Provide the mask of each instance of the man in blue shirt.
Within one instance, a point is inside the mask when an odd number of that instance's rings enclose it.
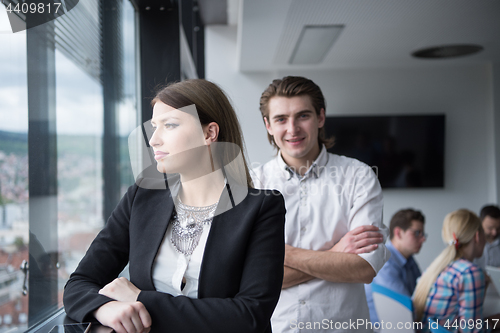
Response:
[[[488,266],[500,267],[500,208],[495,205],[488,205],[481,208],[480,216],[486,239],[486,243],[484,248],[483,255],[479,258],[474,259],[474,262],[484,269]]]
[[[404,209],[395,213],[390,222],[390,240],[386,245],[392,254],[390,258],[371,282],[381,285],[398,293],[408,296],[412,295],[416,285],[416,280],[422,274],[413,256],[413,255],[419,252],[422,245],[426,238],[424,231],[425,218],[421,212],[411,209]],[[365,288],[370,314],[370,319],[372,323],[379,322],[372,296],[371,284],[366,284]]]

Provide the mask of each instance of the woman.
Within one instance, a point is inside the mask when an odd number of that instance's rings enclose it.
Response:
[[[285,210],[283,198],[278,192],[264,191],[251,188],[251,179],[243,156],[241,131],[235,113],[223,92],[214,84],[204,80],[189,80],[170,85],[158,92],[152,102],[153,110],[149,143],[153,149],[158,171],[167,175],[161,181],[165,190],[158,186],[158,180],[140,179],[127,192],[93,243],[66,285],[64,295],[65,309],[70,318],[80,321],[96,320],[120,333],[153,332],[271,332],[270,318],[279,297],[283,275]],[[129,261],[130,280],[117,277]]]
[[[423,332],[429,332],[429,321],[439,320],[439,324],[454,332],[483,332],[492,327],[491,322],[487,325],[483,320],[482,310],[487,284],[485,275],[481,268],[473,263],[474,258],[481,257],[485,243],[485,236],[479,218],[472,212],[464,209],[460,209],[449,214],[445,217],[442,230],[442,237],[447,246],[423,274],[416,287],[413,301],[416,314],[416,319],[423,322]]]

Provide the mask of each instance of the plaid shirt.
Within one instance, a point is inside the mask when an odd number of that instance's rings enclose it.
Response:
[[[428,332],[429,328],[426,325],[429,319],[438,319],[441,325],[450,325],[446,328],[452,332],[485,332],[485,326],[481,327],[476,320],[482,320],[482,308],[486,289],[485,276],[481,268],[469,261],[464,259],[459,259],[454,261],[441,272],[429,293],[426,304],[424,315],[424,328],[423,332]],[[454,328],[453,325],[460,327],[460,322],[465,328]],[[474,323],[471,328],[469,323]]]

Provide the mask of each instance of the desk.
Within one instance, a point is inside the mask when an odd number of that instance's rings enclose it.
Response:
[[[38,324],[26,331],[26,333],[47,333],[51,331],[54,326],[59,325],[75,323],[77,322],[66,316],[64,309],[65,308],[61,308],[61,309],[51,316],[44,321]],[[111,333],[112,329],[108,327],[93,323],[91,327],[90,333]]]

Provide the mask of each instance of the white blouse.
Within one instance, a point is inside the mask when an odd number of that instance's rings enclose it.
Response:
[[[153,280],[156,290],[176,296],[183,295],[192,298],[198,298],[198,283],[202,260],[209,232],[211,227],[211,223],[204,223],[202,233],[199,242],[191,256],[187,256],[177,251],[171,240],[173,223],[169,223],[166,233],[159,250],[153,269]],[[187,280],[183,289],[181,289],[183,277]]]

